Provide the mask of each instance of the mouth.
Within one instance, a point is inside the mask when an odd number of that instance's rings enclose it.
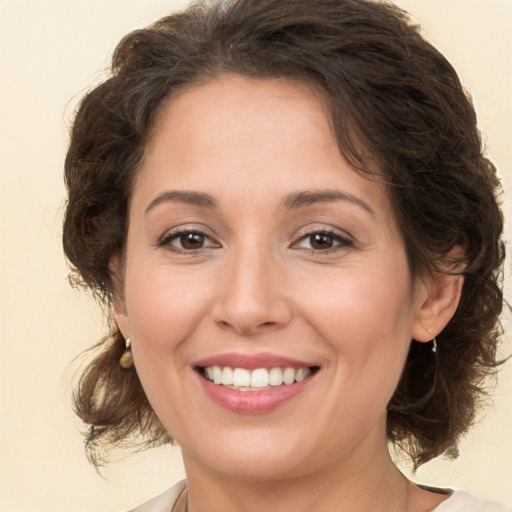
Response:
[[[232,412],[243,414],[258,414],[267,413],[283,405],[306,390],[320,369],[318,365],[313,365],[300,361],[270,354],[249,355],[237,354],[224,354],[199,361],[193,366],[206,393],[214,403]]]
[[[289,386],[301,382],[317,371],[319,367],[301,367],[297,368],[289,366],[284,368],[280,367],[263,368],[249,369],[240,367],[220,366],[212,366],[198,367],[198,370],[202,377],[206,379],[215,385],[224,386],[230,389],[245,392],[254,392],[272,389],[281,386]]]

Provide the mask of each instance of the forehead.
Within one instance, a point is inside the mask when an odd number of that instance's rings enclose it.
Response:
[[[249,78],[234,74],[226,74],[180,89],[165,100],[159,110],[146,147],[146,154],[154,149],[166,132],[174,135],[176,142],[191,144],[195,142],[207,145],[218,137],[231,137],[234,143],[244,135],[251,136],[261,143],[277,119],[283,120],[279,127],[283,137],[287,136],[292,137],[294,128],[297,132],[306,126],[308,130],[319,129],[329,142],[333,142],[324,95],[320,91],[305,83],[278,78]]]
[[[367,179],[352,169],[341,154],[333,132],[322,94],[306,84],[280,79],[250,79],[235,75],[224,75],[201,84],[186,88],[166,100],[160,109],[147,145],[139,179],[154,188],[199,188],[207,192],[220,188],[225,192],[238,187],[237,194],[251,200],[260,195],[266,196],[270,190],[288,192],[290,188],[305,189],[347,187],[351,193],[363,196],[389,213],[389,203],[385,187]],[[143,179],[151,173],[151,179]]]

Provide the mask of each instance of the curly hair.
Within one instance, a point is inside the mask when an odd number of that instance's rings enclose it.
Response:
[[[442,271],[447,256],[455,245],[463,248],[462,266],[464,279],[461,301],[454,316],[437,338],[438,354],[433,356],[428,345],[412,341],[403,374],[388,407],[387,438],[407,450],[416,467],[456,446],[459,438],[471,426],[485,389],[485,378],[495,368],[500,331],[498,319],[502,308],[501,274],[505,250],[501,238],[503,221],[497,198],[500,187],[493,164],[485,157],[472,103],[451,65],[433,46],[424,40],[405,12],[389,4],[367,0],[230,0],[222,2],[201,2],[125,36],[113,54],[110,76],[84,97],[75,115],[65,167],[68,198],[63,237],[64,249],[71,266],[71,281],[91,289],[109,312],[112,303],[115,280],[110,264],[114,257],[122,259],[126,242],[130,192],[155,119],[163,100],[182,89],[227,72],[255,78],[281,78],[308,83],[322,93],[341,152],[356,170],[372,179],[384,179],[404,241],[412,276]],[[150,407],[135,370],[124,370],[118,366],[125,342],[113,321],[111,333],[99,344],[100,352],[84,371],[75,391],[76,412],[90,426],[86,442],[90,459],[99,465],[103,449],[137,438],[145,445],[163,444],[172,440]],[[380,178],[370,172],[372,162],[379,162]]]

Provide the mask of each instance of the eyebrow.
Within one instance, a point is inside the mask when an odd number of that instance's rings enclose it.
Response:
[[[203,193],[191,191],[166,191],[159,195],[154,199],[151,202],[146,209],[146,214],[160,204],[166,202],[175,202],[188,204],[210,209],[215,209],[218,205],[216,200],[210,195]]]
[[[282,206],[287,209],[297,209],[302,207],[324,202],[341,201],[345,201],[357,205],[372,215],[376,215],[374,211],[365,201],[355,195],[337,190],[309,190],[289,194],[282,202]],[[218,205],[217,201],[209,194],[192,191],[166,191],[156,197],[151,202],[146,209],[146,214],[160,204],[166,202],[175,202],[189,204],[209,209],[216,209]]]
[[[375,217],[375,211],[363,200],[355,195],[337,190],[328,190],[308,190],[291,194],[284,199],[283,206],[287,209],[294,209],[319,203],[337,201],[345,201],[360,207]]]

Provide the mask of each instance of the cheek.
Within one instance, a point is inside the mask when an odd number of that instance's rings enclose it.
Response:
[[[295,292],[301,295],[304,311],[315,317],[314,324],[329,333],[337,332],[340,338],[350,343],[350,337],[354,342],[368,336],[368,341],[388,338],[399,334],[409,336],[412,316],[412,298],[410,282],[405,275],[387,274],[368,267],[364,268],[336,269],[321,277],[317,275],[303,276],[302,292]]]
[[[191,334],[208,303],[208,291],[201,276],[191,273],[185,274],[171,270],[163,265],[152,267],[141,265],[135,268],[144,268],[144,272],[135,273],[131,275],[127,274],[127,284],[126,291],[128,315],[130,319],[130,329],[134,342],[134,356],[139,352],[148,352],[147,356],[157,359],[164,353],[169,353]]]
[[[384,269],[378,265],[342,270],[337,269],[323,279],[309,279],[304,283],[303,306],[309,324],[315,328],[327,342],[339,367],[340,387],[345,381],[356,382],[365,388],[371,386],[377,391],[380,385],[388,388],[388,394],[393,392],[403,368],[411,339],[412,300],[410,280],[406,272],[395,272],[391,259],[387,265],[382,265]],[[405,262],[402,268],[407,269]]]
[[[208,294],[204,287],[199,287],[201,279],[194,280],[190,275],[184,275],[163,266],[135,265],[133,269],[144,269],[144,271],[130,273],[130,267],[127,273],[126,297],[135,366],[146,395],[152,407],[169,432],[173,433],[176,429],[176,411],[183,410],[183,403],[187,401],[189,391],[183,382],[184,371],[188,372],[190,360],[188,340],[192,338],[208,304]]]

